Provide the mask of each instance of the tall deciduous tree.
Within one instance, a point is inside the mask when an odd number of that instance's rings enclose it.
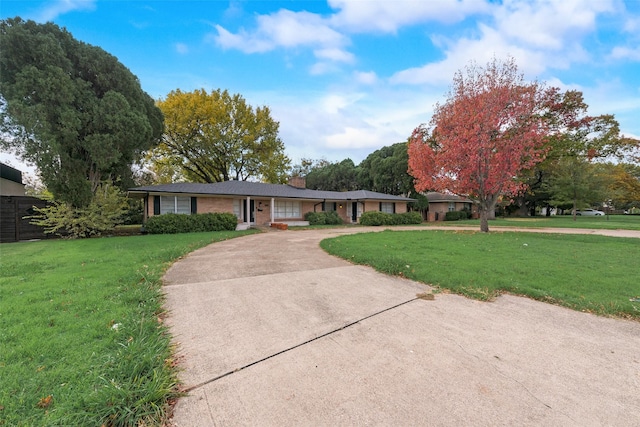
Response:
[[[2,144],[4,148],[13,150],[24,160],[36,165],[43,182],[58,200],[80,207],[88,205],[101,182],[111,180],[127,187],[131,182],[131,165],[138,160],[142,153],[157,144],[162,133],[162,115],[152,99],[141,89],[138,79],[114,57],[100,48],[78,41],[68,32],[52,23],[41,24],[16,18],[0,21],[0,93],[4,102],[0,109],[0,125],[3,135]]]
[[[178,165],[188,180],[207,183],[227,181],[231,179],[240,180],[257,179],[265,182],[280,183],[285,181],[290,162],[289,158],[284,154],[284,145],[278,136],[279,123],[271,117],[270,109],[266,106],[254,108],[247,104],[244,98],[238,94],[232,95],[225,91],[217,90],[207,93],[203,88],[192,92],[172,91],[165,99],[157,102],[165,117],[165,133],[156,158],[165,159],[165,168],[169,164]]]
[[[403,142],[383,147],[373,152],[362,161],[358,167],[359,182],[362,189],[395,195],[402,195],[413,197],[415,192],[413,181],[413,177],[407,172],[408,168],[408,158],[407,143]]]
[[[633,207],[640,207],[640,166],[627,163],[621,163],[619,164],[606,164],[605,171],[610,177],[608,193],[616,208],[627,209]]]
[[[552,201],[556,203],[569,200],[573,203],[574,219],[576,210],[586,205],[599,204],[607,200],[606,181],[592,164],[614,158],[623,159],[637,147],[637,141],[620,135],[619,126],[613,115],[590,116],[586,113],[588,108],[580,91],[569,91],[556,94],[547,117],[552,127],[548,140],[549,150],[546,160],[537,166],[537,169],[546,171],[548,188]]]
[[[488,232],[488,218],[501,196],[511,196],[523,190],[523,183],[516,178],[522,170],[529,169],[545,158],[544,144],[548,126],[542,116],[547,106],[549,98],[557,90],[543,88],[539,83],[525,83],[513,59],[502,62],[494,58],[485,68],[473,64],[456,73],[447,101],[441,105],[437,105],[429,127],[423,124],[414,130],[409,142],[409,172],[414,176],[416,189],[420,191],[431,189],[475,198],[479,204],[481,231]]]
[[[607,197],[606,187],[607,183],[603,176],[594,165],[584,158],[580,157],[563,157],[556,162],[557,169],[549,179],[549,188],[552,195],[550,201],[553,206],[572,206],[574,221],[576,218],[576,213],[577,209],[586,206],[590,206],[599,202],[602,203]]]
[[[330,191],[350,191],[359,189],[357,180],[358,172],[354,162],[348,158],[340,162],[326,163],[320,162],[318,167],[313,168],[306,176],[306,186],[310,189]]]

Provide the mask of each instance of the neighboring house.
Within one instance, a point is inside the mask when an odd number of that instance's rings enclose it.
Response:
[[[473,214],[477,214],[473,200],[452,194],[447,194],[435,192],[429,192],[425,195],[428,201],[427,221],[443,221],[445,218],[446,212],[467,210]]]
[[[305,179],[299,177],[291,178],[288,185],[271,184],[243,181],[230,181],[206,184],[202,183],[179,183],[139,187],[128,190],[129,197],[144,199],[144,213],[145,221],[150,216],[168,213],[180,213],[184,214],[218,212],[234,213],[238,220],[239,228],[246,228],[252,225],[268,225],[272,223],[287,223],[291,225],[302,224],[306,212],[335,211],[347,223],[357,223],[363,212],[372,211],[381,211],[391,213],[407,213],[407,204],[415,199],[363,190],[342,192],[313,190],[305,188]]]
[[[14,168],[3,163],[0,163],[0,196],[25,196],[25,186],[22,182],[22,172]]]
[[[30,224],[29,216],[35,214],[34,206],[42,208],[48,206],[48,202],[38,198],[25,196],[25,186],[22,182],[22,172],[10,166],[0,163],[0,242],[12,242],[24,240],[39,239],[50,237],[50,235],[45,235],[44,228]]]

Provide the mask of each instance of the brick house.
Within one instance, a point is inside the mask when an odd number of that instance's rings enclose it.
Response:
[[[180,213],[187,214],[196,213],[225,212],[234,213],[238,220],[239,228],[247,228],[252,225],[268,225],[272,223],[286,223],[290,225],[304,225],[304,215],[308,212],[335,211],[347,223],[357,223],[363,212],[370,211],[381,211],[391,213],[407,213],[407,204],[415,199],[363,190],[342,192],[313,190],[305,188],[305,178],[294,177],[286,185],[241,181],[230,181],[215,183],[178,183],[138,187],[128,190],[129,198],[144,198],[144,220],[151,216],[169,213]]]
[[[475,216],[477,215],[477,209],[473,201],[467,198],[455,195],[435,192],[429,192],[425,195],[428,201],[427,221],[443,221],[445,218],[446,212],[467,210]]]

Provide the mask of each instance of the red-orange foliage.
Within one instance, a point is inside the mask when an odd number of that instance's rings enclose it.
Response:
[[[513,195],[524,189],[518,178],[520,171],[529,169],[545,158],[545,137],[549,128],[543,117],[552,96],[558,89],[546,89],[536,82],[525,83],[512,58],[504,63],[495,59],[484,68],[472,65],[455,75],[453,84],[447,100],[443,105],[437,105],[429,126],[422,125],[414,130],[409,143],[409,172],[415,179],[415,188],[419,191],[431,190],[445,191],[474,198],[479,202],[482,231],[488,231],[487,219],[489,211],[493,210],[500,196]]]

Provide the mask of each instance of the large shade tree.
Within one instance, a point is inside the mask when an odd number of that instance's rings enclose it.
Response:
[[[435,106],[435,112],[429,125],[422,125],[414,130],[409,143],[409,172],[415,179],[415,186],[418,191],[432,190],[449,192],[478,200],[481,231],[488,232],[488,219],[501,197],[515,195],[523,190],[523,182],[517,178],[522,171],[529,169],[545,158],[545,138],[548,128],[544,116],[550,97],[558,90],[545,88],[537,82],[526,83],[512,58],[503,62],[495,58],[484,67],[473,64],[456,73],[446,102]]]
[[[413,178],[408,172],[408,158],[407,143],[403,142],[380,148],[367,156],[360,164],[358,168],[358,176],[360,185],[363,189],[395,195],[402,195],[413,197],[415,192]]]
[[[574,214],[577,209],[586,206],[600,204],[608,199],[605,180],[594,165],[615,158],[620,162],[637,148],[638,141],[621,136],[619,126],[613,115],[606,114],[597,116],[587,114],[588,107],[579,91],[556,93],[547,115],[551,130],[547,140],[549,150],[545,161],[537,165],[535,170],[543,178],[541,188],[546,188],[549,195],[549,205],[571,204]]]
[[[35,165],[43,182],[57,200],[79,207],[88,205],[101,182],[112,181],[126,187],[131,183],[131,167],[144,152],[157,144],[162,133],[163,119],[152,98],[141,89],[138,79],[115,57],[98,47],[78,41],[68,32],[52,23],[42,24],[15,18],[0,21],[0,115],[0,129],[2,133],[2,148],[13,151],[24,160]]]
[[[273,183],[285,182],[290,160],[284,153],[284,145],[278,135],[279,123],[273,119],[269,108],[265,106],[254,108],[248,104],[242,96],[218,89],[208,93],[203,89],[191,92],[173,91],[164,99],[157,103],[165,116],[165,132],[162,142],[151,158],[157,163],[156,168],[175,172],[172,165],[178,168],[187,180],[207,183],[233,180],[257,180]]]
[[[351,159],[347,158],[339,162],[332,163],[323,161],[317,162],[317,167],[312,168],[306,176],[306,185],[308,189],[331,191],[350,191],[359,189],[357,177],[358,177],[358,170],[354,163]]]

